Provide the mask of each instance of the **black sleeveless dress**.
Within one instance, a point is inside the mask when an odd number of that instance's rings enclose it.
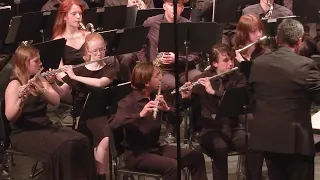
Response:
[[[35,160],[44,162],[44,175],[46,180],[73,180],[78,178],[76,177],[84,177],[83,179],[89,180],[94,179],[96,175],[95,162],[92,149],[87,137],[71,129],[65,127],[52,125],[52,123],[46,115],[46,110],[47,102],[40,96],[34,96],[30,95],[25,104],[22,110],[21,116],[15,121],[10,122],[11,130],[10,140],[12,148],[13,148],[24,153]]]
[[[70,46],[66,45],[65,46],[64,50],[63,61],[64,65],[76,65],[84,62],[83,56],[84,54],[84,45],[81,46],[80,49],[76,49]]]

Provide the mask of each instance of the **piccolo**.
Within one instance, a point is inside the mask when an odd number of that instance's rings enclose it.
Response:
[[[256,44],[259,43],[264,40],[268,38],[267,36],[264,36],[260,38],[256,41],[247,45],[244,47],[240,49],[236,50],[236,52],[241,52]]]
[[[43,70],[43,66],[35,75],[34,77],[30,79],[26,85],[21,91],[21,93],[20,91],[18,97],[20,98],[27,93],[27,90],[30,86],[38,77],[42,71]]]
[[[238,67],[235,67],[231,69],[220,74],[215,75],[207,78],[210,79],[208,80],[215,79],[219,78],[223,76],[239,69]],[[189,87],[184,85],[179,88],[179,92],[181,92],[183,90],[189,89],[187,88]],[[194,82],[190,85],[193,87],[200,84],[199,81],[195,81],[197,82]],[[174,90],[170,93],[173,94],[177,93],[176,92],[176,90]]]
[[[73,69],[76,68],[80,67],[94,63],[107,60],[109,58],[108,56],[101,59],[95,60],[94,60],[83,63],[77,65],[73,65],[72,67]],[[43,77],[55,75],[64,71],[62,70],[64,69],[60,68],[58,69],[53,70],[49,71],[46,71],[42,73],[41,72],[41,76],[43,76]]]

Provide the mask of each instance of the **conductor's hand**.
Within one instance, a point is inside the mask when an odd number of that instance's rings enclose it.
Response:
[[[173,64],[175,61],[175,54],[171,52],[167,52],[162,56],[161,63],[164,64]]]
[[[182,90],[181,89],[181,93],[182,99],[189,98],[191,96],[192,90],[192,86],[191,82],[186,82],[183,86],[187,88]]]
[[[140,117],[145,117],[149,114],[148,113],[152,112],[155,107],[156,107],[156,102],[154,101],[149,101],[144,107],[140,113]]]
[[[157,95],[156,97],[157,98],[155,99],[159,101],[158,105],[158,109],[162,111],[169,111],[170,109],[170,108],[167,104],[163,97],[163,95]]]
[[[212,95],[216,94],[215,93],[215,91],[214,91],[208,78],[208,77],[204,78],[200,78],[198,81],[201,85],[205,87],[206,92]]]

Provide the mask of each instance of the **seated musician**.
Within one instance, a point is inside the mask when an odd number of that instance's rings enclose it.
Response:
[[[234,48],[238,49],[242,48],[250,44],[255,42],[261,38],[263,36],[264,28],[262,21],[256,16],[254,15],[249,14],[247,15],[243,15],[238,22],[236,29],[236,47]],[[270,51],[269,49],[263,46],[263,42],[262,42],[255,44],[246,49],[239,53],[236,50],[236,60],[239,62],[246,61],[250,61],[265,53],[269,53]]]
[[[145,6],[147,9],[154,8],[154,4],[153,0],[104,0],[104,6],[107,7],[118,6],[125,5],[129,7],[133,6],[137,6],[138,8],[141,7]],[[144,3],[144,5],[141,4]]]
[[[43,6],[41,9],[43,11],[45,11],[58,10],[60,6],[62,0],[48,0]],[[83,0],[80,0],[81,4],[83,5],[84,9],[88,9],[89,7],[87,3]]]
[[[273,18],[277,18],[287,16],[292,16],[293,14],[293,12],[289,9],[283,6],[274,3],[274,0],[260,0],[260,3],[249,6],[243,9],[242,14],[243,12],[243,15],[251,14],[255,15],[259,17],[264,17],[269,18],[267,17]]]
[[[149,56],[151,61],[156,60],[159,53],[158,50],[158,46],[160,27],[160,23],[173,23],[173,0],[164,0],[163,6],[164,14],[157,15],[149,18],[145,21],[143,25],[150,28],[149,32],[147,37],[148,37],[150,48],[149,50],[144,49],[139,53],[139,57],[140,61],[146,61],[147,59],[146,52],[150,52]],[[172,52],[167,52],[157,60],[161,62],[159,62],[163,71],[163,75],[162,88],[164,92],[168,92],[174,89],[175,84],[174,69],[173,69],[175,58],[175,54]],[[196,70],[196,65],[200,60],[199,56],[194,54],[190,54],[188,58],[189,67],[188,74],[188,79],[192,79],[201,73],[197,68]],[[177,59],[180,65],[179,69],[175,70],[179,72],[180,80],[181,85],[186,82],[185,77],[185,67],[186,57],[184,53],[180,53]],[[191,22],[185,18],[180,15],[184,9],[184,0],[179,0],[177,7],[177,13],[178,17],[177,19],[178,23]],[[174,134],[174,127],[169,123],[168,129],[168,133],[166,139],[166,143],[171,143],[175,141]]]
[[[192,87],[192,93],[188,96],[184,97],[184,105],[199,103],[201,107],[201,113],[198,118],[199,123],[203,130],[200,137],[200,146],[203,151],[214,160],[215,167],[213,172],[214,176],[213,179],[218,180],[228,180],[228,152],[232,150],[236,150],[239,152],[245,152],[246,147],[245,144],[245,130],[241,128],[238,118],[217,118],[219,103],[224,92],[229,89],[246,86],[246,80],[243,74],[237,71],[228,74],[218,79],[208,79],[208,78],[228,71],[234,67],[234,61],[235,53],[231,48],[223,44],[217,44],[212,49],[212,57],[210,60],[211,68],[205,71],[199,76],[195,77],[194,81],[198,81],[200,85]]]
[[[165,146],[160,146],[159,139],[162,121],[175,117],[174,110],[167,104],[162,95],[157,95],[154,100],[153,96],[161,84],[162,79],[162,75],[159,68],[155,67],[151,62],[143,62],[136,65],[136,66],[133,70],[131,82],[132,83],[133,91],[118,103],[117,111],[113,119],[110,123],[111,129],[115,130],[119,128],[124,128],[125,135],[123,144],[125,149],[124,156],[124,160],[128,168],[135,170],[154,173],[162,174],[164,180],[177,180],[177,171],[181,171],[177,167],[176,153],[177,149],[175,146],[163,145]],[[201,180],[207,180],[205,164],[204,158],[202,153],[194,150],[181,148],[181,162],[182,168],[187,167],[190,169],[192,179]],[[153,111],[156,107],[159,111],[155,118],[153,116]]]
[[[76,106],[78,110],[76,109],[77,117],[80,110],[83,106],[87,96],[87,94],[95,88],[102,88],[108,86],[116,77],[116,69],[107,66],[104,61],[100,61],[76,68],[73,72],[72,66],[64,66],[63,69],[69,75],[62,79],[66,82],[62,86],[58,86],[54,81],[49,83],[52,83],[53,88],[57,91],[60,96],[63,96],[73,89],[78,91],[78,97],[76,102]],[[91,132],[93,136],[95,154],[97,165],[98,173],[102,175],[106,173],[107,168],[109,160],[108,159],[109,152],[108,149],[108,142],[107,121],[108,117],[104,116],[87,120],[86,121],[86,126]],[[92,33],[87,36],[84,45],[84,49],[85,57],[86,61],[93,61],[101,59],[105,57],[106,44],[103,38],[100,34],[96,33]],[[82,133],[81,129],[86,129],[83,127],[78,127]]]
[[[10,122],[11,130],[10,140],[12,148],[22,152],[33,159],[44,163],[44,179],[49,180],[55,180],[60,179],[71,180],[82,179],[93,180],[96,173],[93,162],[93,154],[87,137],[77,132],[65,127],[53,126],[52,123],[46,115],[46,105],[49,103],[55,105],[59,104],[60,100],[59,96],[46,79],[41,76],[37,76],[36,80],[30,80],[40,69],[42,65],[40,59],[39,51],[31,46],[19,46],[13,57],[13,71],[11,80],[5,92],[5,115]]]

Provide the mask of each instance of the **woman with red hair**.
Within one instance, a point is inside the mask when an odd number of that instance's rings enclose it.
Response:
[[[83,4],[78,0],[63,0],[58,10],[58,11],[53,31],[53,39],[57,39],[64,38],[67,40],[65,50],[62,61],[60,63],[60,68],[64,65],[72,65],[79,64],[83,62],[83,45],[85,41],[85,37],[89,34],[89,32],[81,29],[80,24],[82,21],[82,16],[84,9]]]
[[[260,39],[263,35],[264,27],[262,22],[257,16],[250,14],[246,15],[243,15],[238,22],[236,29],[236,37],[235,42],[237,50],[238,49],[245,47],[245,46],[254,42]],[[255,58],[270,51],[270,50],[263,47],[262,43],[256,43],[258,44],[252,46],[245,50],[241,52],[240,53],[236,52],[236,58],[238,62],[246,61],[250,61]]]

